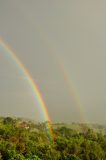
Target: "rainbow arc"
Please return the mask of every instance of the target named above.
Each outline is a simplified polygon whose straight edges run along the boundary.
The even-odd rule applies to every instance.
[[[6,53],[13,62],[15,62],[15,65],[16,63],[18,69],[20,70],[18,71],[21,71],[24,77],[25,76],[27,80],[27,81],[30,86],[34,96],[35,102],[41,109],[44,117],[44,121],[48,121],[47,126],[47,134],[49,138],[49,140],[53,141],[53,134],[51,126],[51,120],[48,113],[46,104],[45,103],[41,93],[40,92],[40,91],[36,83],[32,77],[29,71],[28,70],[17,56],[17,55],[10,46],[5,43],[4,40],[0,39],[0,47],[2,47],[6,52]]]

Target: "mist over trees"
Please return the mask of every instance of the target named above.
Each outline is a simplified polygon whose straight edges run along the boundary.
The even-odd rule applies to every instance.
[[[19,119],[15,119],[10,117],[5,117],[7,118],[0,118],[0,160],[105,160],[106,158],[106,128],[105,126],[97,125],[92,125],[92,127],[87,126],[89,125],[83,124],[69,124],[71,125],[65,124],[52,124],[53,136],[53,141],[50,141],[50,140],[46,132],[46,130],[47,122],[43,123],[38,123],[38,124],[28,120]]]

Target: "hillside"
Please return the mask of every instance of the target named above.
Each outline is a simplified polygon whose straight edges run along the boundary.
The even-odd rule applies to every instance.
[[[79,124],[75,123],[69,124],[62,123],[52,124],[51,126],[53,134],[52,136],[49,134],[47,126],[48,126],[48,122],[40,123],[35,123],[29,120],[22,119],[18,118],[5,117],[5,118],[1,117],[0,120],[0,160],[105,160],[106,158],[106,127],[101,125],[93,124],[94,125],[88,124]]]

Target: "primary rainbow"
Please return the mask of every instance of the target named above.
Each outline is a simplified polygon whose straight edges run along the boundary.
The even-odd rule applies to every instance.
[[[29,84],[34,95],[35,102],[38,102],[40,108],[41,108],[44,118],[45,121],[48,121],[47,126],[47,132],[48,136],[51,141],[53,140],[53,135],[51,127],[51,120],[48,113],[47,108],[44,101],[42,96],[37,85],[33,79],[31,75],[27,69],[17,56],[16,54],[11,47],[4,42],[4,40],[0,39],[0,46],[3,47],[3,48],[7,53],[12,60],[16,63],[18,68],[19,68],[20,71],[21,69],[22,74],[26,77]]]

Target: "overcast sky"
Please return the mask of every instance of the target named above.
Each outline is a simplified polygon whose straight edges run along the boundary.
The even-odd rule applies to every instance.
[[[89,122],[100,123],[106,123],[106,50],[106,1],[104,0],[52,0],[7,0],[0,0],[0,35],[5,41],[8,44],[13,48],[21,61],[30,72],[41,92],[45,101],[51,119],[56,122],[66,122],[79,121],[84,119]],[[39,109],[33,98],[31,90],[24,76],[21,75],[15,64],[8,57],[6,51],[3,51],[0,46],[0,116],[6,115],[32,118],[36,120],[41,120],[42,116],[39,111]]]

